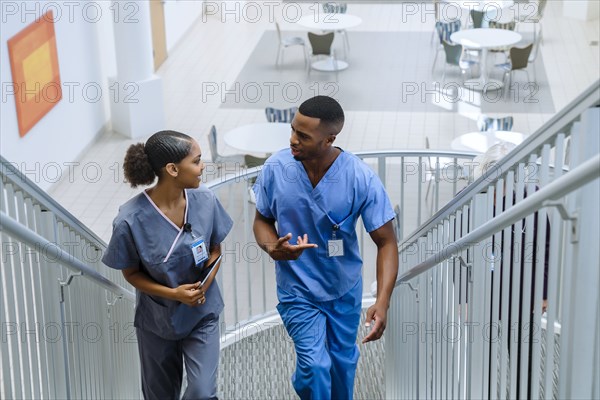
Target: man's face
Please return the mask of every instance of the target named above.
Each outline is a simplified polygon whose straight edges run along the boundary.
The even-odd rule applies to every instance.
[[[291,124],[291,129],[290,146],[293,157],[298,161],[311,160],[320,158],[328,149],[332,144],[335,139],[335,135],[331,132],[326,132],[324,127],[320,125],[320,119],[305,116],[297,112]]]

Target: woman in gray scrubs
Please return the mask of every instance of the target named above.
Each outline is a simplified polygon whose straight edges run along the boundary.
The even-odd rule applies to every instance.
[[[110,267],[121,270],[126,280],[136,288],[137,300],[134,325],[136,329],[142,374],[142,388],[145,399],[180,399],[184,362],[187,375],[187,388],[182,398],[201,399],[216,398],[219,351],[219,334],[218,317],[223,307],[223,302],[215,276],[218,266],[214,268],[203,285],[200,281],[206,273],[206,267],[221,254],[220,244],[232,228],[233,222],[213,193],[200,185],[201,175],[204,168],[199,145],[193,138],[175,131],[159,131],[143,143],[131,145],[125,157],[124,168],[125,176],[132,187],[152,184],[157,176],[158,182],[122,205],[113,223],[113,234],[102,261]]]

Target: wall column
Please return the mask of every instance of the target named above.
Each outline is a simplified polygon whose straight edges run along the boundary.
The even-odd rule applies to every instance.
[[[114,18],[113,22],[117,70],[117,77],[109,77],[109,86],[113,95],[111,99],[111,116],[113,130],[131,138],[148,136],[157,131],[165,129],[165,117],[162,82],[161,78],[153,74],[153,52],[150,13],[150,5],[148,0],[141,0],[128,2],[113,0],[111,6]]]

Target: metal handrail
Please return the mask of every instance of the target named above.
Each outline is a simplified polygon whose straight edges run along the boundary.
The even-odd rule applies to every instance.
[[[571,125],[581,114],[584,110],[600,105],[600,80],[598,80],[578,96],[561,111],[544,124],[533,134],[528,137],[524,142],[495,164],[494,168],[500,171],[506,171],[512,166],[527,158],[543,145],[547,143],[558,133]],[[437,212],[401,244],[401,248],[405,248],[415,243],[442,220],[448,217],[468,202],[474,194],[481,192],[490,184],[489,179],[485,175],[476,180]]]
[[[130,291],[116,284],[99,273],[81,261],[46,239],[7,215],[3,212],[0,212],[0,225],[5,233],[31,246],[35,247],[39,246],[47,251],[49,256],[58,263],[76,272],[81,272],[83,276],[107,290],[108,290],[120,297],[135,303],[135,295]]]
[[[40,245],[45,246],[52,251],[55,259],[63,265],[74,271],[79,272],[102,287],[130,301],[135,302],[135,294],[108,279],[81,261],[2,212],[0,221],[3,229],[10,235],[32,246]],[[31,194],[43,208],[53,212],[57,217],[68,225],[80,227],[77,232],[96,245],[102,250],[106,248],[106,243],[90,230],[48,194],[32,182],[10,162],[0,155],[0,161],[2,168],[3,178],[15,184],[22,190]],[[353,153],[360,158],[403,157],[438,157],[455,158],[472,157],[477,154],[472,152],[434,150],[403,150],[401,151],[365,151]],[[214,190],[231,182],[254,177],[261,171],[261,166],[235,173],[224,179],[217,179],[207,182],[206,185],[209,189]]]
[[[79,227],[77,233],[104,251],[107,246],[105,242],[85,225],[75,217],[47,193],[29,179],[10,162],[0,155],[0,165],[2,178],[7,180],[15,184],[25,192],[29,193],[43,208],[48,210],[55,214],[55,216],[70,226],[75,226]]]
[[[438,157],[442,158],[459,158],[474,157],[480,154],[475,152],[461,151],[431,150],[429,149],[425,151],[421,150],[383,150],[385,151],[372,150],[356,152],[351,153],[362,159],[369,158],[392,157],[429,157],[434,158]],[[223,178],[217,178],[207,182],[205,184],[208,188],[213,190],[224,186],[230,182],[246,178],[252,178],[258,175],[262,169],[262,166],[259,166],[251,168],[245,169],[244,172],[233,174],[231,176]]]
[[[600,154],[586,161],[568,174],[561,177],[548,184],[548,185],[519,202],[509,209],[498,216],[488,221],[463,237],[398,277],[396,286],[415,277],[439,264],[450,257],[455,253],[459,252],[516,222],[540,208],[545,206],[546,201],[559,198],[600,177]]]
[[[108,279],[84,263],[12,218],[6,214],[2,213],[2,228],[10,235],[23,241],[32,246],[41,245],[46,246],[56,254],[56,260],[75,272],[81,271],[84,276],[117,295],[133,302],[135,301],[135,294]],[[14,164],[0,156],[3,181],[13,183],[18,189],[30,194],[43,209],[50,211],[60,220],[69,226],[77,227],[77,233],[88,240],[102,250],[106,249],[106,243],[84,225],[68,211],[17,169]],[[360,158],[377,158],[426,157],[463,158],[474,157],[477,153],[470,152],[434,150],[400,150],[398,151],[365,151],[353,153]],[[233,181],[239,181],[243,179],[249,179],[259,174],[261,170],[261,166],[243,170],[225,178],[217,179],[207,182],[206,185],[209,189],[214,190],[227,185]]]

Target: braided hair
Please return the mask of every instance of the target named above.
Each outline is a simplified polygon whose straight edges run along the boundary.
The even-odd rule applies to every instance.
[[[189,155],[192,144],[192,138],[185,134],[176,131],[167,130],[154,133],[145,143],[132,144],[126,152],[123,169],[125,177],[132,187],[137,187],[139,185],[148,185],[152,183],[156,177],[160,177],[162,173],[162,169],[169,163],[178,163]]]

